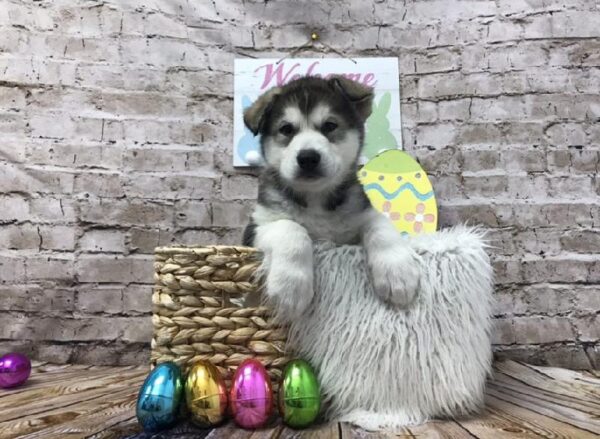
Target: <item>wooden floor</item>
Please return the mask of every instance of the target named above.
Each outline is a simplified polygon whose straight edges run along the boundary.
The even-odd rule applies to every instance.
[[[12,390],[0,390],[0,438],[130,438],[143,439],[172,438],[251,439],[273,438],[282,439],[293,438],[360,438],[369,439],[398,437],[415,438],[569,438],[581,439],[600,437],[600,372],[576,372],[555,368],[537,367],[515,362],[503,362],[495,364],[494,379],[489,382],[487,393],[487,407],[481,415],[468,420],[434,422],[389,433],[369,433],[345,424],[324,425],[302,431],[293,431],[277,423],[263,430],[248,432],[229,424],[213,431],[199,430],[188,424],[183,424],[167,432],[151,434],[141,432],[135,418],[135,402],[138,390],[148,371],[146,367],[102,367],[75,365],[64,366],[41,364],[35,365],[31,378],[25,386]]]

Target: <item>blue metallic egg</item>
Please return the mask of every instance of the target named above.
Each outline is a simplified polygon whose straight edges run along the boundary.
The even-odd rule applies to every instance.
[[[183,391],[183,382],[180,368],[175,363],[167,362],[159,365],[148,375],[141,388],[138,397],[136,408],[136,414],[138,421],[145,431],[157,431],[168,427],[176,421],[180,403],[182,399]]]

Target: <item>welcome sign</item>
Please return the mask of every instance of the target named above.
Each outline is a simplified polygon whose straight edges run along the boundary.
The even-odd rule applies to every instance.
[[[305,76],[313,76],[326,78],[334,74],[339,74],[374,88],[375,94],[372,113],[366,122],[365,145],[360,163],[364,163],[381,151],[391,149],[402,149],[399,78],[397,58],[357,58],[353,60],[340,58],[330,59],[305,59],[236,59],[234,66],[234,145],[233,156],[234,166],[254,166],[260,164],[260,155],[259,138],[254,136],[245,126],[243,120],[243,112],[257,97],[274,86],[281,86],[292,80]]]

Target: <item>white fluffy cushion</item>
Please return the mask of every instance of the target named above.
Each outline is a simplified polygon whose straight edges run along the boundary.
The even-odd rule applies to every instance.
[[[301,318],[291,323],[289,344],[301,357],[310,361],[318,371],[328,418],[351,422],[371,430],[421,423],[432,418],[456,416],[476,411],[483,403],[485,381],[491,366],[490,318],[492,291],[492,271],[481,232],[463,226],[429,235],[423,235],[410,239],[410,243],[423,257],[421,288],[415,301],[405,310],[391,308],[377,298],[371,286],[362,248],[357,246],[333,247],[321,244],[315,248],[315,299]]]

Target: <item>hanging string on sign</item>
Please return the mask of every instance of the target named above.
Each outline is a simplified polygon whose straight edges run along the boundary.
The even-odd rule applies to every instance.
[[[318,43],[322,46],[339,55],[351,61],[355,64],[357,64],[357,61],[338,50],[331,46],[323,42],[317,32],[313,31],[310,36],[309,40],[303,45],[298,47],[288,54],[281,58],[276,62],[276,65],[280,64],[284,60],[295,55],[300,52],[309,49],[313,49],[317,48],[316,43]]]

